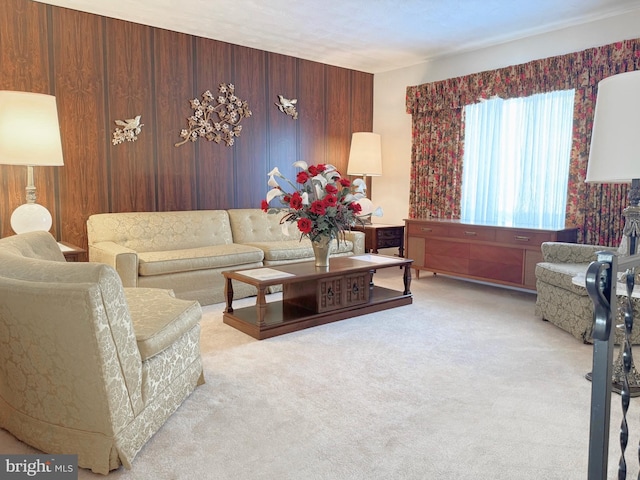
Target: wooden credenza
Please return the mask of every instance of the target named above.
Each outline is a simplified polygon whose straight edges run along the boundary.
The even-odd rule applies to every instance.
[[[412,268],[416,269],[416,276],[422,270],[505,285],[535,290],[535,265],[542,261],[541,244],[548,241],[577,242],[577,228],[557,230],[544,230],[465,224],[455,220],[439,220],[405,219],[405,257],[413,260]]]

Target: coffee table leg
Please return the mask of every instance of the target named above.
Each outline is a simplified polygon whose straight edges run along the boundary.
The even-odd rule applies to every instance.
[[[266,293],[267,287],[261,287],[263,288],[258,287],[258,296],[256,299],[256,308],[258,316],[257,323],[258,321],[258,327],[264,327],[264,318],[267,313],[267,300]]]
[[[226,278],[225,288],[226,306],[225,313],[232,313],[233,311],[232,303],[233,301],[233,287],[231,278]]]
[[[267,304],[266,301],[266,296],[265,292],[267,287],[259,287],[258,290],[256,303],[257,315],[257,324],[259,328],[263,326],[266,313]]]
[[[404,285],[404,290],[403,294],[406,295],[410,295],[411,293],[410,289],[411,279],[411,272],[410,265],[408,264],[404,266],[404,273],[403,277]]]

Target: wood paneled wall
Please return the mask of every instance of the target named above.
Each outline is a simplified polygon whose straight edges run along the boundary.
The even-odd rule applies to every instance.
[[[55,221],[51,231],[55,237],[86,248],[86,219],[93,213],[108,212],[240,208],[258,208],[267,190],[267,172],[277,165],[284,174],[294,176],[293,162],[300,159],[312,163],[331,163],[346,174],[351,135],[353,131],[371,131],[373,111],[373,75],[240,46],[24,0],[4,0],[0,9],[0,89],[54,94],[57,99],[65,166],[34,168],[39,202],[50,210]],[[237,96],[248,103],[253,115],[242,121],[243,131],[232,148],[202,139],[175,148],[188,118],[193,112],[188,101],[210,89],[215,95],[221,83],[234,83]],[[0,165],[0,236],[11,235],[10,214],[25,199],[26,167]],[[113,146],[111,142],[116,121],[138,115],[144,125],[137,141]],[[278,94],[297,99],[298,121],[280,112],[276,106]]]

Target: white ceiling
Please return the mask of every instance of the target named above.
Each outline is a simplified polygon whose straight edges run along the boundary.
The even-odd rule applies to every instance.
[[[235,44],[371,73],[377,73],[413,65],[435,57],[476,49],[640,9],[640,0],[35,0],[40,2],[181,32]]]

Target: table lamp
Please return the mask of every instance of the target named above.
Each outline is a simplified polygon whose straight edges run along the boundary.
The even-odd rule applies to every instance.
[[[17,165],[25,165],[27,169],[26,203],[16,208],[11,217],[11,227],[16,234],[39,230],[48,231],[52,224],[52,216],[45,207],[36,203],[36,190],[33,179],[33,166],[63,166],[63,159],[59,124],[55,97],[46,94],[12,91],[0,91],[0,164]]]
[[[381,143],[380,135],[369,132],[356,132],[352,134],[352,138],[347,170],[347,175],[358,176],[363,176],[362,180],[355,180],[354,184],[363,195],[366,195],[366,176],[378,176],[382,175]],[[363,209],[360,218],[363,223],[371,223],[371,214],[381,216],[381,208],[373,213],[373,204],[369,198],[365,197],[358,201]]]
[[[623,211],[625,221],[622,238],[627,240],[625,255],[635,255],[638,250],[638,238],[640,234],[640,155],[638,151],[638,137],[640,130],[640,71],[634,71],[608,77],[599,82],[587,172],[586,182],[599,183],[631,183],[628,193],[629,204]],[[613,377],[614,390],[619,392],[623,379],[623,353],[631,358],[630,343],[627,339],[615,363]],[[640,376],[631,362],[629,383],[631,396],[640,396]],[[625,352],[628,345],[629,351]]]
[[[382,172],[381,145],[380,135],[369,132],[357,132],[352,134],[352,138],[348,163],[347,174],[355,176],[380,176]]]
[[[625,219],[623,234],[628,237],[629,242],[627,253],[632,255],[637,252],[637,240],[640,233],[640,156],[638,152],[638,132],[640,132],[640,70],[611,76],[599,82],[586,181],[596,183],[632,183],[629,192],[629,205],[623,212]]]

